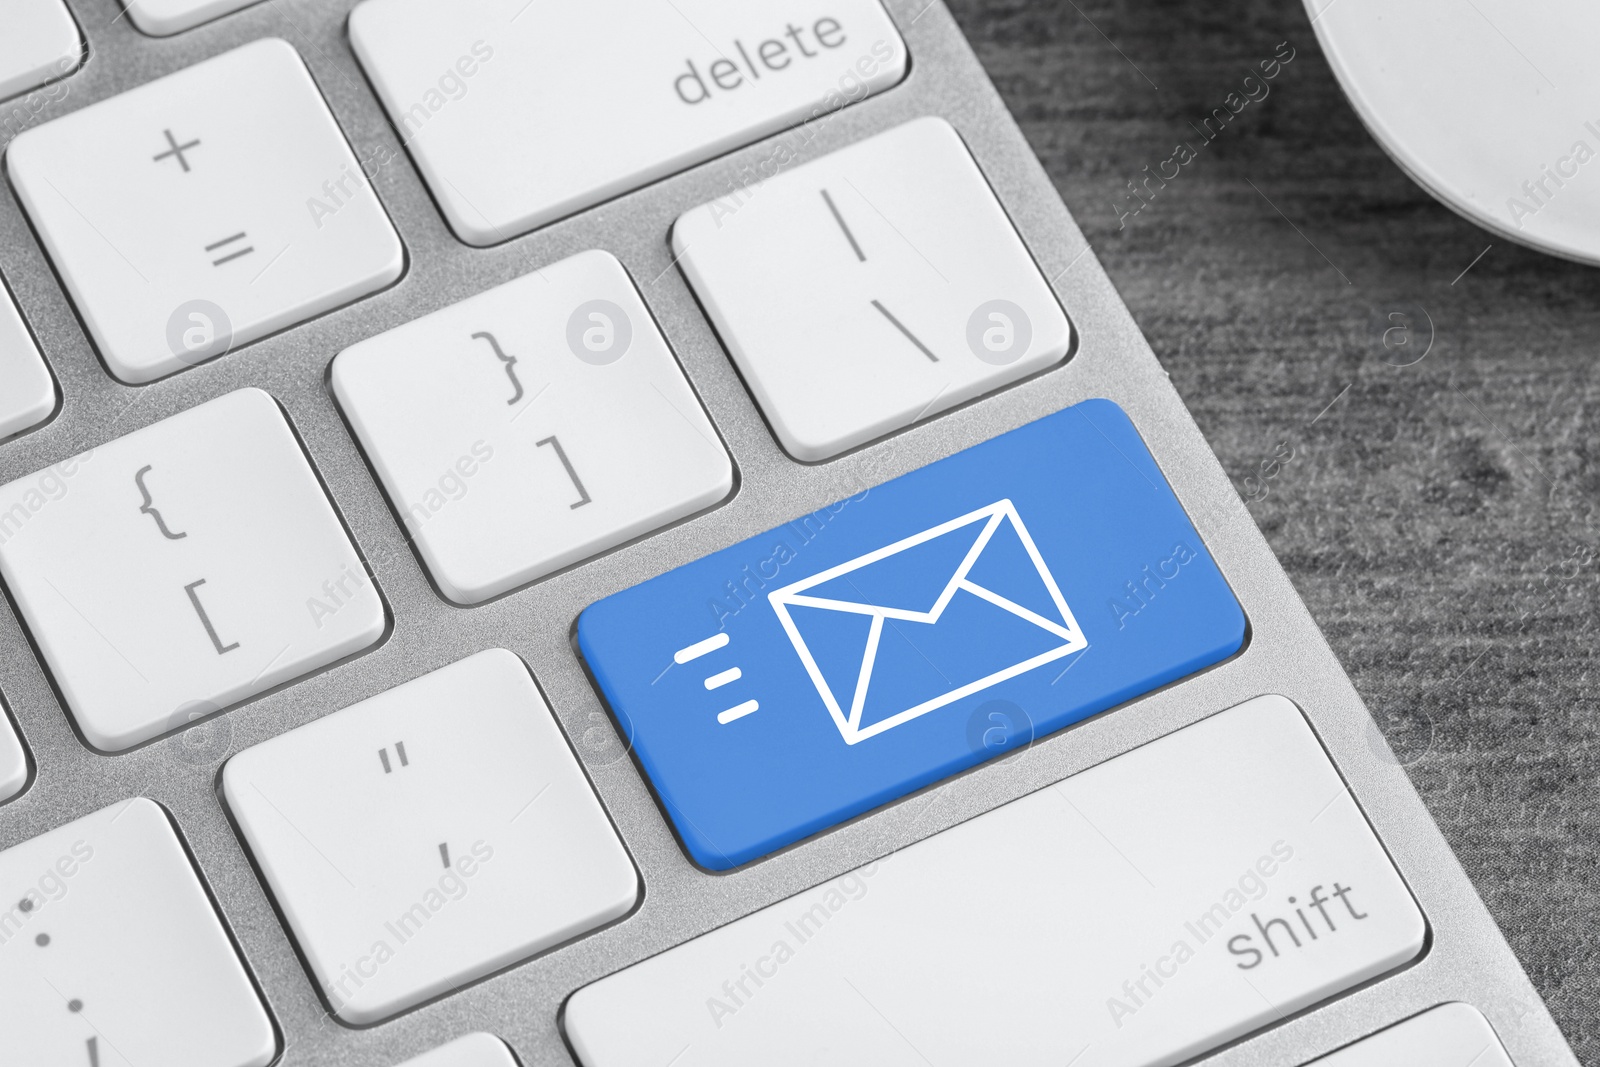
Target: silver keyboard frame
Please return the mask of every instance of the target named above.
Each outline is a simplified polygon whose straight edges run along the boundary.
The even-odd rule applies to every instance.
[[[903,84],[824,120],[803,157],[811,159],[921,114],[943,115],[961,132],[1074,322],[1078,348],[1067,364],[829,462],[801,465],[781,451],[671,258],[668,230],[679,213],[724,193],[739,171],[763,158],[760,143],[490,249],[469,248],[451,234],[351,52],[345,26],[352,0],[269,0],[169,39],[142,36],[113,0],[68,0],[88,41],[89,59],[35,122],[48,120],[265,35],[283,36],[301,53],[358,156],[380,145],[398,154],[373,180],[409,253],[406,275],[386,291],[152,385],[124,387],[105,371],[8,184],[0,200],[0,267],[58,380],[63,406],[47,426],[0,445],[2,483],[242,386],[260,386],[282,403],[362,552],[375,566],[394,624],[380,647],[233,709],[204,727],[233,753],[485,648],[506,646],[529,664],[643,877],[642,905],[624,920],[375,1027],[350,1029],[332,1020],[228,818],[215,784],[221,757],[196,761],[176,736],[115,757],[95,754],[77,737],[13,607],[0,608],[0,691],[33,759],[34,777],[23,795],[0,808],[0,849],[134,794],[157,799],[174,817],[280,1028],[283,1064],[387,1067],[474,1029],[505,1038],[525,1065],[572,1063],[557,1020],[564,1000],[585,983],[1263,692],[1285,694],[1304,710],[1429,918],[1431,941],[1418,963],[1202,1059],[1219,1067],[1280,1067],[1303,1062],[1443,1001],[1464,1000],[1485,1012],[1519,1067],[1569,1067],[1577,1062],[1368,713],[941,1],[885,0],[912,56]],[[731,874],[706,874],[686,859],[590,684],[569,638],[578,611],[596,599],[1091,396],[1115,399],[1132,417],[1244,607],[1252,626],[1248,647],[1234,659]],[[739,475],[735,495],[710,511],[474,609],[449,606],[432,589],[325,386],[328,363],[342,348],[590,247],[612,251],[629,270],[730,451]]]

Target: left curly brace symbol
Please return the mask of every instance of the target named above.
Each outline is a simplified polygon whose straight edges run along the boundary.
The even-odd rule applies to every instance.
[[[153,469],[152,465],[146,465],[135,474],[135,482],[140,491],[143,498],[143,503],[139,510],[144,514],[149,514],[153,519],[164,537],[173,540],[181,539],[187,536],[186,532],[175,533],[168,528],[160,513],[153,505],[153,499],[149,490],[144,483],[144,476]]]

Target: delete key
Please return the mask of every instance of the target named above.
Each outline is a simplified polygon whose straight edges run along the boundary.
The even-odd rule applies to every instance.
[[[637,4],[621,0],[589,0],[583,4],[529,5],[526,0],[464,0],[444,6],[428,0],[364,0],[351,14],[352,46],[455,233],[470,245],[492,245],[628,192],[780,131],[819,119],[899,83],[909,67],[905,45],[879,0],[804,0],[776,6],[727,0],[677,0],[670,4]],[[781,165],[818,132],[813,124],[773,148]]]

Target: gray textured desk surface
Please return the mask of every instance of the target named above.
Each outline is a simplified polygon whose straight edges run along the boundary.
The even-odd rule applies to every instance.
[[[1600,711],[1596,695],[1600,549],[1600,273],[1504,243],[1460,219],[1411,183],[1364,130],[1328,69],[1303,8],[1291,0],[1078,0],[956,0],[951,7],[1051,177],[1389,739],[1582,1062],[1600,1065]],[[1209,144],[1193,128],[1286,40],[1295,53],[1261,100],[1249,103]],[[1138,211],[1126,183],[1145,169],[1179,172]],[[1416,321],[1410,348],[1383,345],[1382,328]],[[1180,141],[1198,149],[1187,165],[1165,164]]]

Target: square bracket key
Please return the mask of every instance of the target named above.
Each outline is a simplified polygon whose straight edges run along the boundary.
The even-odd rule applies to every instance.
[[[275,400],[258,389],[237,390],[0,488],[0,571],[80,730],[94,748],[115,753],[184,726],[373,645],[383,634],[387,618],[380,598]]]
[[[456,604],[473,605],[709,507],[732,491],[733,466],[622,264],[609,253],[588,250],[353,346],[334,359],[332,389],[441,591]]]

